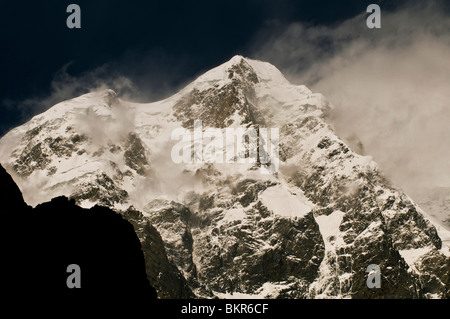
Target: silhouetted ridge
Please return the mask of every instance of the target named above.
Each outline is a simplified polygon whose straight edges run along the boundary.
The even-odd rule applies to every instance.
[[[46,300],[85,301],[89,300],[148,301],[156,299],[155,289],[149,284],[145,270],[144,256],[138,239],[132,225],[118,214],[107,208],[98,206],[88,209],[84,209],[75,205],[75,201],[62,197],[55,198],[32,209],[25,204],[20,191],[6,171],[0,165],[1,198],[3,220],[2,226],[6,255],[2,258],[7,269],[5,276],[8,282],[2,289],[15,299]],[[66,281],[73,271],[67,273],[67,267],[72,264],[78,265],[81,270],[80,282],[82,288],[68,288]]]
[[[0,164],[0,180],[1,182],[0,187],[0,191],[2,202],[2,211],[6,212],[12,209],[24,209],[29,208],[24,201],[22,194],[20,190],[12,178]]]

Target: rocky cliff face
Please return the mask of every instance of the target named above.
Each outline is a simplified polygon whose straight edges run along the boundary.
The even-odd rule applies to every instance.
[[[158,298],[169,299],[183,299],[195,297],[186,279],[174,263],[168,259],[168,255],[160,234],[140,212],[131,208],[122,213],[124,217],[131,222],[141,242],[142,249],[145,257],[146,271],[149,279],[155,287],[158,293]]]
[[[111,91],[95,92],[59,104],[9,133],[0,140],[0,160],[14,176],[27,201],[33,205],[59,195],[66,195],[85,207],[100,204],[114,209],[133,224],[145,255],[147,275],[161,298],[218,297],[327,298],[449,298],[450,252],[444,239],[448,234],[444,228],[435,226],[409,197],[390,183],[370,157],[356,153],[335,134],[326,117],[332,107],[322,95],[311,92],[307,87],[290,84],[274,66],[237,56],[226,63],[204,74],[178,93],[165,100],[149,104],[132,103],[121,100]],[[191,129],[189,147],[199,142],[192,133],[195,120],[202,120],[203,134],[210,128],[219,128],[225,137],[226,128],[263,130],[273,128],[279,129],[279,150],[270,151],[268,141],[259,138],[252,146],[261,148],[260,153],[272,160],[279,154],[279,167],[268,174],[260,174],[261,161],[241,163],[232,160],[224,163],[199,161],[177,164],[170,157],[175,142],[170,137],[176,128]],[[377,264],[381,272],[381,288],[367,287],[367,266]],[[212,145],[217,148],[226,145],[217,140]],[[225,154],[222,159],[233,160],[233,155]]]

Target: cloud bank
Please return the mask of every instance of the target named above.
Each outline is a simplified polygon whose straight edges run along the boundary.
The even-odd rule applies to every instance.
[[[310,26],[299,23],[281,25],[271,21],[253,42],[252,57],[270,62],[278,67],[293,83],[306,84],[314,91],[323,93],[335,107],[332,120],[338,135],[345,139],[356,134],[363,143],[365,150],[398,185],[413,195],[421,187],[450,185],[450,31],[449,6],[440,1],[423,3],[409,2],[394,11],[384,11],[381,3],[381,29],[367,29],[366,18],[369,14],[364,12],[353,18],[333,26]]]

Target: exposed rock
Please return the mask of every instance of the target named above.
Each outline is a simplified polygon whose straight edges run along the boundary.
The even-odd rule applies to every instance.
[[[142,213],[130,208],[122,214],[133,226],[137,234],[140,239],[145,258],[147,275],[151,284],[154,286],[158,294],[159,298],[168,299],[193,298],[194,296],[186,280],[176,266],[168,259],[163,240],[157,230],[143,217]]]
[[[186,96],[181,99],[174,107],[174,115],[178,121],[183,122],[183,127],[192,128],[194,120],[202,120],[203,126],[223,128],[233,124],[232,116],[236,112],[243,118],[243,122],[238,124],[252,123],[255,124],[263,124],[264,120],[263,116],[253,104],[254,94],[254,89],[252,84],[258,83],[258,79],[256,74],[244,59],[240,63],[235,65],[229,69],[229,78],[232,79],[230,83],[218,88],[215,87],[202,91],[195,89]]]
[[[127,166],[134,170],[140,175],[145,176],[146,174],[146,170],[149,164],[148,160],[146,156],[146,151],[141,140],[138,135],[134,133],[130,133],[127,140],[126,145],[126,149],[124,155],[124,159]]]
[[[104,206],[113,207],[115,203],[124,203],[128,197],[128,193],[124,190],[116,186],[115,182],[107,174],[103,173],[96,176],[93,182],[89,183],[82,183],[78,185],[76,190],[70,197],[79,203],[85,200],[88,200],[92,202],[97,202]]]

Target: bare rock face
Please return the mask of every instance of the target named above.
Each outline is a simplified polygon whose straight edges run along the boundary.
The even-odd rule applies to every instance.
[[[144,147],[142,142],[137,134],[131,133],[128,136],[126,144],[125,143],[126,149],[124,153],[124,159],[127,166],[136,171],[140,175],[145,176],[146,169],[149,163],[146,155],[146,151]]]
[[[253,214],[249,214],[242,222],[232,222],[213,229],[209,236],[199,235],[196,244],[196,251],[201,267],[199,271],[199,280],[208,284],[211,289],[218,293],[224,293],[238,291],[242,293],[255,294],[261,286],[267,282],[278,283],[291,283],[284,288],[284,292],[294,298],[304,298],[307,294],[307,288],[317,275],[319,265],[323,258],[324,246],[317,226],[311,213],[300,220],[271,217],[262,218],[257,210]],[[293,283],[301,283],[302,289],[298,289]]]
[[[97,175],[93,182],[87,183],[81,183],[78,187],[76,191],[70,197],[78,202],[86,200],[93,202],[97,202],[104,206],[109,207],[113,207],[115,203],[124,203],[128,198],[128,193],[124,190],[119,188],[116,184],[113,179],[109,177],[106,173],[104,173]]]
[[[286,282],[295,278],[295,282],[303,287],[303,291],[293,284],[284,289],[284,293],[292,297],[306,297],[307,288],[317,275],[319,264],[323,258],[324,246],[319,230],[312,213],[298,220],[275,217],[260,203],[247,213],[245,219],[221,223],[216,226],[213,216],[206,217],[192,214],[188,208],[176,202],[165,202],[162,207],[150,202],[146,211],[147,218],[165,238],[165,247],[171,260],[182,272],[187,281],[197,294],[210,298],[216,293],[238,291],[249,294],[254,293],[266,282]]]
[[[185,278],[178,269],[176,265],[168,259],[167,252],[160,234],[140,212],[130,208],[122,214],[133,226],[137,234],[141,241],[142,249],[145,257],[146,271],[150,282],[156,289],[159,298],[166,299],[180,299],[191,298],[195,297]]]

